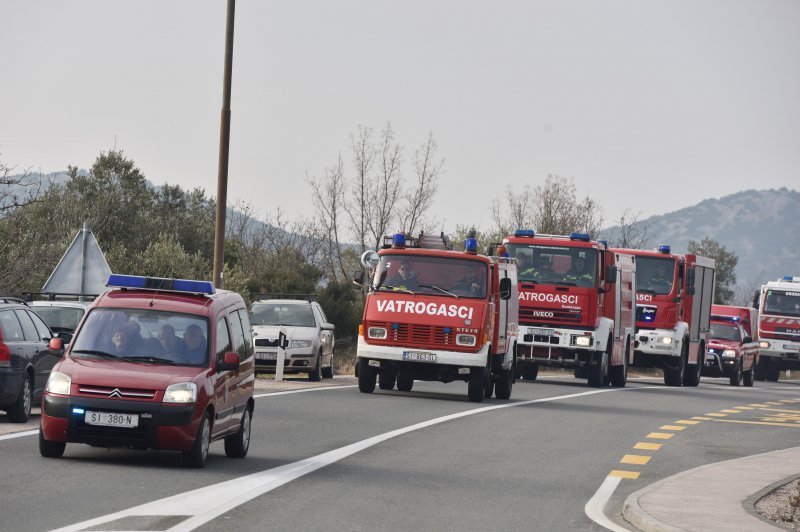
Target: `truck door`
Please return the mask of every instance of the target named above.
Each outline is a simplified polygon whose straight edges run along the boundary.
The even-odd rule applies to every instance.
[[[497,353],[505,353],[509,350],[507,344],[508,340],[507,336],[508,332],[509,310],[510,299],[502,300],[499,295],[499,279],[508,277],[507,271],[497,265],[491,265],[490,272],[494,277],[494,270],[497,269],[498,279],[498,286],[496,291],[497,295],[497,304],[499,309],[497,329],[497,345],[495,351]]]

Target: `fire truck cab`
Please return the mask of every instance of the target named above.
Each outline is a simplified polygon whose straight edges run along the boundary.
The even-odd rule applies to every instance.
[[[664,369],[664,383],[669,386],[698,386],[704,362],[713,297],[715,266],[714,260],[692,254],[682,255],[672,253],[669,245],[660,245],[656,251],[636,250],[625,250],[637,257],[637,312],[634,366],[643,367],[658,367]]]
[[[635,319],[635,301],[636,263],[632,255],[609,250],[604,242],[592,241],[588,234],[573,233],[569,236],[538,234],[531,230],[518,230],[502,242],[506,252],[517,261],[519,279],[520,337],[517,347],[517,364],[520,375],[527,380],[536,380],[539,366],[573,367],[576,378],[588,378],[589,385],[598,387],[610,384],[620,387],[626,386],[628,366],[631,362]]]
[[[464,252],[454,251],[446,236],[412,238],[401,233],[385,238],[383,248],[377,252],[366,252],[361,261],[372,273],[358,338],[357,363],[359,389],[363,393],[373,393],[378,379],[379,389],[411,391],[414,380],[449,382],[458,380],[467,382],[469,401],[479,402],[495,393],[499,399],[509,399],[515,378],[514,351],[517,340],[518,303],[516,266],[511,259],[479,255],[475,238],[466,238]]]
[[[760,309],[760,318],[758,322],[759,352],[759,360],[756,372],[759,379],[777,382],[781,370],[800,369],[800,276],[787,276],[776,281],[771,281],[761,287],[755,298],[754,305]]]

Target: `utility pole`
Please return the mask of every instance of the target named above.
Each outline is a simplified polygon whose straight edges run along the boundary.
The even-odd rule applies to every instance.
[[[216,217],[214,255],[213,282],[215,288],[222,288],[222,274],[224,263],[223,258],[226,216],[228,169],[230,137],[232,66],[235,4],[235,0],[228,0],[225,45],[224,74],[223,101],[221,116],[218,176],[218,184],[216,200]]]

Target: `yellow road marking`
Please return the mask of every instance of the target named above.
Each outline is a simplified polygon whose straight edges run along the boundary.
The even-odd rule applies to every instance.
[[[672,438],[675,434],[668,433],[664,433],[652,432],[646,436],[647,438],[658,439],[668,439]]]
[[[699,424],[699,421],[689,420],[678,420],[674,423],[678,424],[689,425],[694,425]]]
[[[690,419],[704,421],[707,421],[712,420],[713,418],[701,416],[695,416]]]
[[[646,450],[651,450],[656,451],[660,449],[664,444],[656,443],[642,442],[638,442],[634,447],[635,449]]]
[[[635,455],[625,454],[619,463],[628,464],[643,465],[648,463],[652,457],[644,455]]]
[[[717,413],[708,413],[704,415],[706,416],[715,417],[727,417],[727,414]]]
[[[770,405],[755,403],[754,404],[750,404],[749,406],[754,407],[766,407]]]
[[[676,425],[665,425],[660,427],[660,430],[668,430],[681,431],[685,429],[687,427]]]
[[[760,410],[762,410],[772,412],[780,412],[792,414],[800,414],[800,410],[780,409],[768,408],[764,408]]]
[[[734,407],[734,409],[741,410],[752,410],[756,409],[754,407],[744,406],[736,406],[738,407]]]
[[[616,477],[630,479],[638,479],[641,473],[637,472],[620,470],[612,470],[608,476],[612,477]]]
[[[735,423],[746,424],[763,425],[783,427],[796,428],[800,429],[800,425],[795,426],[785,423],[762,422],[754,421],[729,420],[724,420],[720,419],[714,421],[722,422]]]
[[[779,402],[766,402],[766,404],[771,405],[776,405],[781,406],[783,405]]]
[[[782,400],[779,401],[783,403],[788,403],[795,402],[795,400],[791,399],[784,399]]]
[[[720,410],[720,412],[731,414],[734,413],[739,413],[739,411],[737,410],[727,409],[723,409],[725,410]]]

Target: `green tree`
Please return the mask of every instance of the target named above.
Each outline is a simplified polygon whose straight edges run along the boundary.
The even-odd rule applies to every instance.
[[[344,282],[340,283],[332,283],[317,290],[317,300],[324,310],[329,321],[335,325],[337,338],[345,338],[352,339],[356,337],[363,310],[360,293],[352,283]]]
[[[738,258],[735,252],[729,251],[722,245],[706,236],[701,242],[691,240],[688,244],[688,253],[706,257],[715,260],[715,292],[714,303],[723,305],[732,304],[735,294],[736,278],[735,269],[738,262]]]

